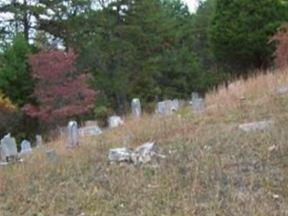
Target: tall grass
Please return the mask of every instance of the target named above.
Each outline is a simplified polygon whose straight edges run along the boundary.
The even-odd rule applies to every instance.
[[[288,136],[288,95],[276,95],[276,88],[288,82],[287,70],[258,75],[247,80],[240,80],[230,84],[228,88],[222,87],[216,92],[210,92],[206,97],[206,111],[200,115],[196,114],[187,106],[174,115],[164,118],[145,114],[141,119],[133,119],[127,115],[124,127],[106,130],[100,137],[81,139],[81,147],[68,151],[65,147],[65,139],[46,144],[44,148],[55,148],[60,159],[54,162],[49,161],[45,156],[43,149],[37,149],[31,157],[24,159],[24,163],[0,167],[0,215],[52,215],[115,215],[119,216],[166,215],[288,215],[288,179],[287,158],[288,148],[287,144]],[[113,147],[135,147],[147,141],[156,141],[159,151],[167,158],[145,165],[108,165],[107,160],[107,151]],[[272,118],[275,122],[274,126],[264,131],[244,133],[235,128],[238,123]]]

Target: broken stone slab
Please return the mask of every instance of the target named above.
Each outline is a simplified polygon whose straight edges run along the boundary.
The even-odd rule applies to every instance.
[[[131,159],[131,155],[133,151],[131,149],[127,148],[113,148],[115,149],[110,149],[108,154],[108,158],[109,162],[129,162],[133,161]]]
[[[132,160],[134,164],[145,163],[147,163],[151,161],[153,156],[157,155],[156,154],[156,152],[155,143],[151,142],[147,143],[146,143],[136,148],[132,154]]]
[[[260,130],[264,130],[270,127],[274,124],[274,121],[270,120],[269,121],[265,120],[263,121],[262,121],[247,123],[238,125],[238,129],[239,129],[245,132],[248,132]]]
[[[120,126],[124,124],[124,121],[120,118],[122,117],[118,116],[114,115],[115,116],[112,116],[108,118],[108,122],[109,128],[115,128]]]
[[[127,148],[120,148],[110,149],[109,151],[108,158],[109,162],[117,162],[115,163],[126,162],[136,164],[145,164],[151,162],[154,157],[166,158],[165,157],[165,156],[156,153],[156,146],[154,142],[148,142],[136,148],[135,150]]]
[[[102,130],[97,126],[87,126],[85,127],[79,128],[78,131],[80,137],[83,137],[96,136],[102,133]]]
[[[21,146],[21,150],[19,154],[21,155],[19,156],[22,156],[27,155],[32,153],[31,143],[27,140],[23,140],[20,145]]]

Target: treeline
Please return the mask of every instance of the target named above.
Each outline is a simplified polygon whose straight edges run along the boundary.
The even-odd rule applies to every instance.
[[[275,43],[268,43],[279,27],[288,20],[288,0],[208,0],[201,2],[196,13],[190,13],[186,5],[179,0],[80,0],[34,1],[14,1],[10,3],[1,3],[0,12],[9,12],[15,15],[0,22],[0,37],[2,38],[0,60],[0,88],[3,94],[7,96],[11,102],[19,108],[15,124],[25,128],[38,128],[48,118],[51,125],[62,124],[70,118],[77,118],[81,120],[92,118],[104,118],[115,112],[121,114],[128,110],[130,101],[134,97],[139,97],[147,110],[152,109],[153,102],[167,98],[189,98],[192,91],[204,92],[236,76],[247,76],[251,71],[273,67],[273,54],[275,50]],[[55,48],[60,46],[67,51],[67,56]],[[67,85],[71,81],[78,80],[76,85]],[[82,111],[79,106],[79,102],[83,101]],[[7,127],[3,126],[1,131],[8,131]],[[39,67],[44,63],[47,67]],[[88,94],[90,99],[85,100]],[[35,119],[33,125],[31,119]]]

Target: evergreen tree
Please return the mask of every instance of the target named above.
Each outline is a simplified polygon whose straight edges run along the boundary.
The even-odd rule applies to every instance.
[[[29,100],[29,96],[33,89],[33,82],[32,82],[29,74],[27,65],[26,60],[28,54],[31,53],[31,49],[22,35],[19,34],[14,37],[12,44],[5,49],[2,58],[2,68],[0,65],[0,88],[3,92],[6,95],[10,98],[13,103],[21,107],[25,103]]]
[[[268,39],[274,33],[277,28],[285,18],[284,14],[283,5],[280,0],[260,0],[256,1],[244,0],[217,0],[216,5],[215,16],[213,20],[213,25],[211,29],[211,37],[214,50],[214,54],[219,64],[227,67],[231,70],[242,72],[258,68],[264,68],[268,66],[271,60],[272,48],[267,45]]]

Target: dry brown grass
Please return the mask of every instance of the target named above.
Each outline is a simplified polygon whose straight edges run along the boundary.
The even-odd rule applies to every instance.
[[[287,70],[257,76],[245,81],[240,80],[231,84],[228,89],[220,88],[218,92],[211,92],[206,98],[208,109],[203,115],[195,115],[187,106],[176,114],[166,118],[145,115],[138,120],[127,117],[123,127],[106,131],[96,138],[81,140],[81,147],[68,152],[62,139],[48,144],[44,148],[56,148],[59,160],[51,163],[45,156],[42,149],[37,149],[31,158],[27,158],[24,163],[0,168],[0,216],[17,215],[53,216],[68,215],[115,215],[120,216],[177,215],[288,215],[288,148],[287,144],[288,136],[288,95],[275,95],[275,89],[288,81]],[[148,141],[156,141],[160,152],[168,157],[150,165],[108,165],[107,160],[108,148],[124,146],[134,147]],[[237,123],[263,119],[275,119],[275,125],[268,130],[250,133],[244,133],[234,128]],[[276,146],[275,150],[269,151],[272,145]]]

